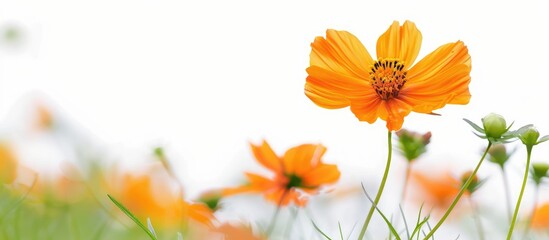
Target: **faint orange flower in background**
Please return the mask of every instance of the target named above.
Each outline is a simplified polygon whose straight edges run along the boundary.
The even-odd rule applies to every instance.
[[[187,220],[193,220],[211,227],[215,218],[212,211],[204,204],[200,203],[193,203],[185,201],[179,188],[170,188],[169,177],[163,176],[159,177],[158,172],[152,171],[145,173],[128,173],[118,177],[114,185],[109,187],[112,195],[129,209],[133,213],[142,219],[150,218],[152,222],[156,225],[167,227],[176,227],[186,223]],[[168,174],[160,173],[166,175]]]
[[[413,172],[412,176],[415,181],[420,192],[419,196],[421,196],[420,201],[436,209],[446,210],[450,205],[458,193],[460,189],[460,181],[448,173],[440,175],[428,175],[418,172]]]
[[[229,195],[247,192],[254,192],[264,194],[265,198],[281,206],[289,205],[292,202],[299,206],[304,206],[307,202],[307,194],[316,194],[324,184],[334,184],[340,178],[340,173],[336,165],[323,163],[321,159],[326,150],[324,146],[317,144],[304,144],[291,148],[281,157],[277,156],[265,140],[261,145],[255,145],[251,144],[252,151],[257,161],[265,167],[272,171],[275,175],[270,178],[251,173],[246,173],[249,183],[241,187],[226,189],[223,194]]]
[[[11,148],[8,144],[0,142],[0,184],[10,184],[15,180],[17,173],[18,162]]]
[[[531,221],[531,227],[534,229],[540,230],[544,229],[545,230],[549,229],[549,203],[546,203],[536,208],[535,212],[533,213],[533,217]]]
[[[50,109],[45,105],[41,103],[37,103],[36,108],[36,114],[35,125],[38,130],[49,130],[54,127],[55,121],[54,122],[54,117]]]
[[[407,21],[400,27],[399,22],[394,21],[387,31],[378,38],[376,51],[378,60],[374,60],[359,40],[349,32],[329,29],[326,33],[326,38],[317,36],[311,46],[310,65],[307,69],[308,75],[305,86],[305,94],[316,104],[327,109],[335,109],[350,106],[351,110],[359,120],[373,123],[379,118],[386,121],[388,130],[399,130],[402,126],[405,117],[412,111],[420,113],[429,113],[448,104],[468,104],[470,97],[468,86],[470,81],[471,61],[467,47],[460,41],[443,45],[413,65],[418,55],[422,40],[422,35],[413,22]]]

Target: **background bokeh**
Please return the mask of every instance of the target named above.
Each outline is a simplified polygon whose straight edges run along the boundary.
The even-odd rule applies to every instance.
[[[44,105],[77,133],[68,138],[80,138],[93,151],[100,151],[106,159],[121,161],[129,166],[148,160],[152,147],[163,146],[167,151],[188,195],[195,196],[207,189],[224,187],[238,183],[244,170],[260,170],[251,155],[248,143],[266,139],[280,155],[289,147],[306,142],[321,143],[329,148],[324,161],[338,164],[342,175],[339,186],[358,185],[360,181],[375,192],[385,163],[386,154],[385,123],[380,121],[372,125],[359,122],[348,109],[330,111],[315,106],[303,93],[311,41],[317,36],[323,36],[327,28],[351,31],[374,53],[376,39],[394,21],[414,20],[424,37],[419,59],[444,43],[461,40],[468,46],[473,65],[470,87],[472,98],[467,106],[448,106],[438,112],[443,116],[412,114],[405,119],[404,128],[434,133],[428,152],[414,167],[427,172],[450,170],[458,174],[474,166],[485,143],[473,135],[462,117],[477,121],[489,112],[499,113],[519,126],[534,123],[543,135],[549,133],[548,95],[549,35],[547,7],[543,1],[243,1],[61,1],[18,1],[0,0],[0,27],[3,39],[0,44],[0,130],[3,138],[9,138],[20,151],[21,161],[47,171],[61,171],[58,162],[71,161],[71,153],[40,136],[22,137],[33,118],[36,105]],[[480,176],[495,180],[485,183],[495,191],[479,192],[479,201],[502,206],[498,167],[486,164],[480,171]],[[392,168],[386,197],[397,196],[401,186],[404,162],[398,158]],[[518,193],[525,151],[520,148],[510,164],[511,190]],[[549,161],[549,147],[535,148],[533,161]],[[546,190],[540,199],[549,199]]]

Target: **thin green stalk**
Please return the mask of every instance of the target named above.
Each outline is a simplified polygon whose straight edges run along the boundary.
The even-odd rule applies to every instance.
[[[285,239],[289,239],[290,237],[291,232],[293,229],[294,224],[296,221],[298,217],[298,215],[300,208],[296,208],[295,211],[291,212],[292,214],[291,218],[287,223],[284,230],[284,235]],[[292,210],[291,208],[290,210]]]
[[[512,219],[511,206],[511,199],[509,191],[509,186],[508,179],[507,177],[503,166],[501,166],[501,170],[503,179],[505,196],[506,200],[506,204],[507,212],[509,223],[510,223]]]
[[[443,223],[452,211],[456,204],[457,204],[461,197],[466,191],[473,179],[483,162],[488,152],[492,145],[490,141],[484,153],[478,163],[473,172],[469,177],[452,203],[443,216],[439,221],[433,228],[424,238],[424,240],[426,240],[434,234]]]
[[[375,209],[378,204],[382,194],[387,178],[389,172],[392,155],[392,132],[388,130],[388,156],[385,169],[384,174],[381,181],[378,192],[370,209],[366,219],[361,230],[358,240],[362,240],[365,234],[370,221],[373,215],[373,213]]]
[[[403,186],[403,188],[400,201],[400,205],[403,206],[404,206],[404,202],[406,197],[407,189],[407,187],[409,180],[411,169],[411,162],[408,162],[406,168],[405,174],[405,178]]]
[[[510,227],[507,236],[507,240],[511,239],[515,224],[518,213],[525,188],[529,171],[529,169],[531,154],[533,146],[527,146],[527,159],[523,181],[521,188],[521,190],[518,198],[517,201],[514,212]]]
[[[535,214],[537,207],[539,192],[539,185],[536,183],[535,187],[533,204],[532,207],[531,215],[530,216],[527,220],[526,226],[525,226],[523,239],[527,239],[526,238],[528,235],[532,221],[535,216]]]
[[[266,232],[267,236],[271,236],[270,235],[274,229],[280,210],[281,210],[282,204],[289,190],[285,190],[282,195],[280,199],[274,214],[273,216]]]
[[[472,198],[471,194],[468,198],[469,202],[473,212],[473,216],[477,229],[479,236],[479,240],[484,240],[484,232],[478,209]]]

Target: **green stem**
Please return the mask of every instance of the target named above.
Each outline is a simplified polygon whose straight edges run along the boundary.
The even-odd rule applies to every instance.
[[[535,216],[536,211],[537,207],[538,198],[539,194],[539,185],[540,184],[536,183],[535,188],[534,197],[531,214],[530,216],[527,220],[526,226],[525,227],[523,239],[527,239],[526,236],[527,238],[532,222],[532,221]]]
[[[484,232],[481,219],[480,220],[480,215],[477,207],[472,198],[472,196],[471,194],[468,198],[470,204],[473,212],[473,216],[477,229],[479,236],[479,240],[484,240]]]
[[[267,236],[270,236],[275,227],[278,216],[283,203],[286,196],[289,190],[285,190],[282,195],[280,199],[274,214],[269,224],[268,228],[266,232]]]
[[[424,240],[428,240],[443,223],[452,211],[456,204],[457,204],[461,197],[466,191],[480,167],[493,143],[489,142],[487,147],[484,153],[473,172],[469,177],[452,203],[443,216],[439,221],[432,229],[424,238]]]
[[[507,240],[511,239],[515,224],[518,213],[525,188],[529,171],[529,169],[531,154],[533,146],[527,146],[527,159],[525,171],[523,178],[523,182],[522,184],[520,193],[518,198],[517,201],[514,212],[510,227],[507,236]]]
[[[403,207],[406,196],[407,191],[407,187],[409,180],[411,169],[411,162],[408,162],[406,167],[405,174],[405,179],[404,181],[402,193],[400,201],[400,205]]]
[[[365,234],[370,221],[373,215],[375,208],[378,204],[382,194],[387,178],[389,172],[392,155],[392,132],[388,130],[388,156],[384,173],[382,180],[380,184],[379,189],[372,205],[370,209],[366,219],[361,230],[358,240],[362,240]]]
[[[507,214],[509,223],[510,223],[512,219],[510,194],[509,191],[509,186],[508,179],[507,177],[503,166],[501,166],[501,170],[503,179],[504,187],[506,202]]]

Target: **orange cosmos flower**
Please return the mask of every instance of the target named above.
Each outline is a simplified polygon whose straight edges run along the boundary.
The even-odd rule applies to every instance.
[[[276,155],[267,142],[263,141],[261,145],[255,145],[251,144],[252,151],[257,161],[265,167],[272,171],[274,176],[270,178],[251,173],[246,173],[249,183],[248,185],[225,190],[223,194],[228,195],[246,192],[252,192],[263,193],[267,199],[281,206],[285,206],[293,202],[299,206],[303,206],[307,203],[306,194],[313,194],[317,193],[322,185],[334,183],[339,179],[340,173],[336,165],[323,163],[321,159],[326,150],[325,146],[312,144],[304,144],[290,149],[281,157]]]
[[[420,190],[421,202],[430,205],[436,209],[446,210],[450,205],[458,193],[460,189],[460,181],[452,176],[451,174],[447,173],[443,175],[433,176],[428,176],[419,172],[415,172],[412,176]]]
[[[176,227],[188,220],[188,219],[213,227],[212,222],[215,218],[212,211],[204,204],[198,203],[193,203],[185,201],[179,188],[170,188],[170,183],[173,184],[164,172],[159,172],[151,171],[144,174],[128,173],[114,181],[115,186],[110,186],[112,195],[127,207],[133,213],[142,219],[150,218],[154,223],[164,227]]]
[[[407,21],[401,26],[398,21],[394,21],[387,31],[378,38],[376,51],[378,60],[373,59],[361,42],[352,33],[328,29],[325,37],[317,37],[311,45],[310,66],[307,70],[308,75],[305,86],[305,94],[316,104],[327,109],[336,109],[350,106],[351,110],[359,120],[373,123],[379,118],[386,121],[388,130],[399,130],[402,126],[405,117],[412,111],[420,113],[429,113],[448,104],[468,104],[470,97],[468,86],[470,80],[471,62],[467,47],[460,41],[443,45],[413,65],[418,55],[422,39],[422,35],[413,22]]]

